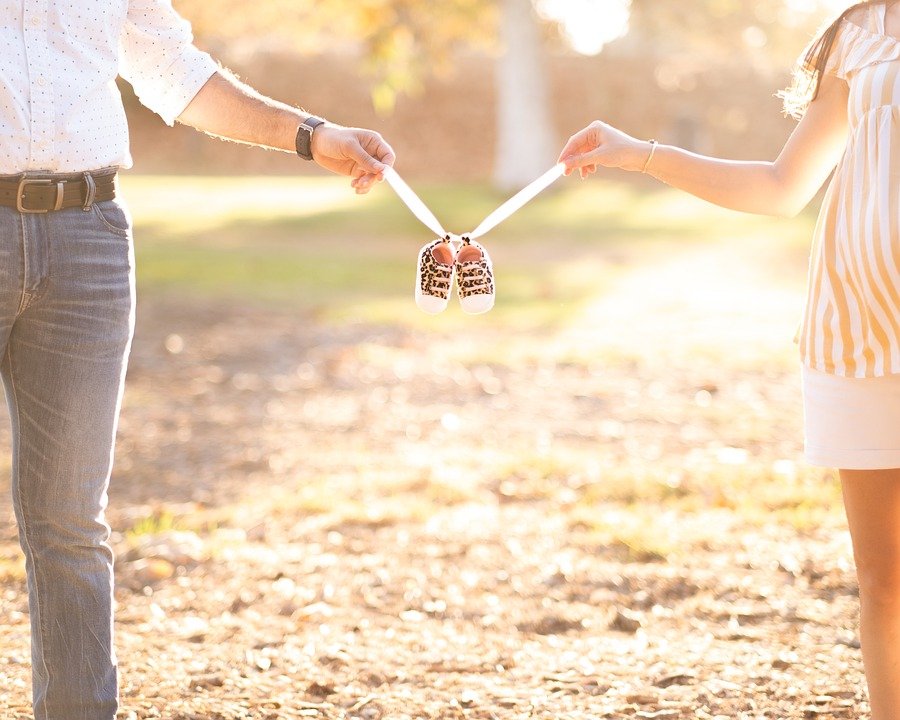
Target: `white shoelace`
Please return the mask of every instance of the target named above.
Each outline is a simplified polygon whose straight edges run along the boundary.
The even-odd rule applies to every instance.
[[[465,237],[475,239],[485,234],[515,213],[564,174],[565,166],[559,163],[511,197],[490,214],[471,232],[458,237]],[[391,166],[384,171],[384,178],[410,210],[419,220],[441,238],[454,237],[443,228],[435,216],[424,203]]]

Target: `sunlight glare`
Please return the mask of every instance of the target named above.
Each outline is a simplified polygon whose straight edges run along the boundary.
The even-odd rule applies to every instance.
[[[566,38],[576,52],[586,55],[597,55],[606,44],[625,35],[629,29],[631,0],[535,0],[535,7],[542,18],[559,23]],[[825,16],[834,15],[852,5],[851,0],[785,0],[785,9],[790,13],[794,12],[807,16],[821,13]]]
[[[831,13],[836,14],[848,8],[852,3],[848,0],[822,0],[821,4]]]
[[[851,0],[787,0],[786,5],[789,10],[810,14],[823,11],[827,14],[835,15],[847,8],[852,4]]]
[[[630,11],[630,0],[537,0],[536,5],[537,11],[543,18],[559,22],[566,37],[575,51],[585,55],[594,55],[600,52],[605,44],[627,34]]]

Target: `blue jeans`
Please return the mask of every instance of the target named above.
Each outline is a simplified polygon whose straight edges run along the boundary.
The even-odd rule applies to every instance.
[[[110,529],[104,518],[115,434],[134,319],[133,251],[128,217],[117,201],[106,201],[85,210],[76,208],[41,214],[21,214],[9,207],[0,207],[0,366],[12,424],[12,493],[21,545],[25,554],[32,639],[34,720],[114,720],[118,703],[117,674],[113,642],[113,555],[108,541]]]

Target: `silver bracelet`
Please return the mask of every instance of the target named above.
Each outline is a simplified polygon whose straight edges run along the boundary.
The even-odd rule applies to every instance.
[[[656,139],[652,139],[649,141],[651,148],[648,156],[641,171],[642,173],[646,173],[654,156],[658,142]]]

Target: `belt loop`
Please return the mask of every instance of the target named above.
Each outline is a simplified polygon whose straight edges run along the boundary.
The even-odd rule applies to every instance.
[[[83,175],[86,187],[85,200],[82,209],[84,211],[89,211],[93,204],[96,192],[96,185],[92,175],[88,172],[84,172]]]

